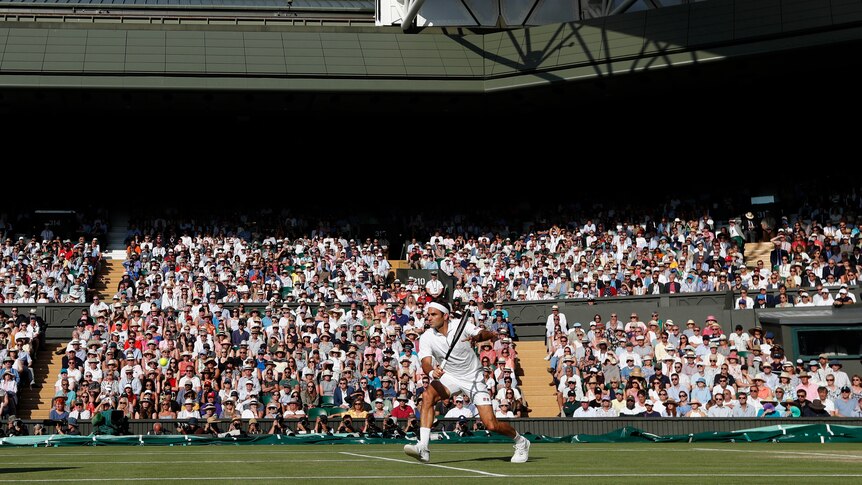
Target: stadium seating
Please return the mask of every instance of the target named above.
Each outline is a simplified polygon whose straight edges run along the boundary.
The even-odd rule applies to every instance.
[[[511,222],[488,228],[467,219],[456,225],[428,219],[427,238],[407,242],[404,261],[389,260],[390,240],[340,236],[335,223],[323,222],[318,229],[306,221],[263,215],[252,232],[238,217],[210,221],[142,219],[129,226],[122,280],[103,289],[111,300],[97,303],[66,345],[70,350],[80,339],[78,357],[86,370],[94,360],[92,383],[74,369],[69,388],[77,395],[88,394],[84,409],[94,413],[106,402],[130,419],[142,412],[141,402],[167,403],[166,416],[204,418],[211,403],[217,415],[259,419],[287,411],[292,394],[307,392],[306,373],[320,400],[306,414],[339,414],[330,385],[344,378],[354,390],[371,377],[362,398],[369,408],[379,389],[385,392],[385,409],[392,409],[394,395],[403,385],[413,406],[424,376],[415,350],[406,344],[425,329],[424,312],[434,284],[396,278],[391,269],[403,267],[433,271],[453,281],[450,298],[473,322],[498,334],[489,355],[488,383],[496,412],[507,397],[506,367],[512,367],[512,398],[520,412],[531,407],[572,415],[567,381],[575,379],[574,399],[588,399],[589,409],[602,413],[602,397],[632,396],[637,413],[647,413],[645,401],[655,400],[654,413],[666,413],[668,396],[661,388],[674,387],[673,394],[697,392],[691,376],[704,378],[709,394],[702,391],[704,412],[723,413],[724,404],[715,401],[715,368],[698,371],[697,362],[709,367],[712,352],[734,362],[727,372],[746,386],[734,385],[718,400],[737,410],[743,386],[749,389],[767,363],[792,364],[786,391],[795,391],[801,370],[817,371],[816,383],[827,386],[826,409],[833,413],[842,390],[826,383],[828,375],[840,373],[827,364],[813,370],[748,327],[735,337],[702,321],[687,323],[622,316],[612,328],[565,322],[556,332],[551,314],[544,348],[550,371],[547,384],[533,378],[540,364],[518,369],[517,344],[506,305],[510,302],[588,301],[630,295],[748,291],[754,300],[748,306],[772,307],[805,304],[799,291],[789,293],[788,302],[756,297],[762,287],[773,293],[804,286],[819,294],[812,304],[854,303],[841,286],[855,287],[861,259],[856,221],[824,207],[806,207],[803,215],[776,220],[769,214],[737,213],[718,222],[707,211],[667,206],[659,214],[615,217],[609,212],[560,212],[558,225],[548,221],[517,234],[506,227],[525,227]],[[756,413],[763,412],[778,387],[770,375],[751,402]],[[98,257],[84,258],[87,244],[66,250],[60,243],[56,255],[81,252],[80,273],[93,273]],[[689,354],[695,356],[680,387],[670,383],[677,364],[688,365]],[[779,401],[773,406],[788,413],[817,411],[804,401],[795,406]],[[544,386],[556,403],[536,398]],[[858,207],[859,199],[847,194],[846,207]],[[610,407],[623,415],[626,399]],[[666,376],[653,387],[658,366]],[[662,342],[662,331],[668,331],[671,348]],[[852,387],[851,397],[862,396],[862,387]],[[497,365],[505,347],[511,356]],[[381,383],[386,375],[394,379],[394,385]],[[334,374],[331,381],[322,378],[325,370]],[[612,315],[598,315],[604,326]],[[18,296],[14,280],[6,285]],[[223,404],[233,397],[233,411]]]

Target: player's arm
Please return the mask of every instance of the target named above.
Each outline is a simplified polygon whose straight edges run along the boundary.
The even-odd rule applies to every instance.
[[[424,332],[420,338],[420,350],[418,356],[423,373],[434,379],[439,379],[444,373],[443,369],[440,369],[439,365],[435,367],[433,364],[433,355],[431,350],[433,346],[433,337],[432,332]]]
[[[432,371],[434,368],[432,362],[432,357],[424,357],[423,359],[422,357],[420,364],[423,371],[426,375],[430,375]]]
[[[479,342],[488,341],[493,341],[497,340],[498,335],[495,333],[487,330],[481,329],[483,330],[479,330],[475,335],[467,338],[474,344]]]
[[[421,359],[421,366],[424,373],[429,376],[435,379],[438,379],[446,372],[438,366],[435,367],[432,362],[432,357],[428,356]]]

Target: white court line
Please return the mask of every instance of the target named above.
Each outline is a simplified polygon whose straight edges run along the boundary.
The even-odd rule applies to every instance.
[[[432,467],[475,473],[487,476],[496,477],[507,477],[507,475],[493,473],[469,469],[447,466],[443,465],[426,463],[424,465]],[[414,465],[419,463],[415,461],[410,461],[398,459],[369,455],[365,455],[347,452],[341,452],[341,454],[365,458],[375,459],[394,462],[404,463]]]
[[[604,474],[592,473],[590,474],[557,474],[483,475],[386,475],[352,476],[348,475],[328,476],[288,476],[284,475],[272,476],[254,476],[255,480],[315,479],[393,479],[438,478],[468,478],[473,479],[496,478],[576,478],[580,477],[585,478],[593,477],[608,478],[648,477],[653,478],[686,477],[702,477],[703,473],[686,473],[682,474],[664,473],[645,474],[641,473],[631,474]],[[125,481],[133,482],[150,481],[156,482],[165,481],[213,480],[212,476],[204,477],[165,477],[159,478],[141,477],[125,478],[121,477],[111,478],[83,478],[65,479],[61,478],[41,479],[0,479],[0,483],[13,482],[17,483],[26,482],[42,483],[47,482],[95,482],[112,481],[116,482]],[[807,478],[824,477],[851,478],[862,477],[862,474],[803,474],[741,473],[739,474],[722,474],[722,476],[763,478],[767,477],[790,478],[803,477]],[[217,477],[221,480],[248,480],[249,476]]]
[[[820,456],[827,457],[856,458],[862,460],[862,455],[852,455],[828,453],[812,452],[807,452],[775,451],[763,449],[764,450],[734,450],[728,449],[706,448],[693,448],[693,450],[700,451],[717,451],[722,452],[745,453],[775,454],[798,455]]]
[[[248,480],[252,478],[257,481],[261,480],[310,479],[377,479],[400,478],[404,479],[419,478],[486,478],[481,476],[471,475],[452,475],[448,476],[440,475],[426,475],[422,476],[416,475],[392,476],[394,475],[358,476],[343,475],[339,476],[290,476],[281,475],[277,476],[248,476],[218,477],[219,480],[237,481],[238,480]],[[75,478],[65,479],[61,478],[49,479],[0,479],[0,483],[13,482],[17,483],[26,482],[40,483],[47,482],[102,482],[106,481],[115,482],[120,482],[124,481],[133,482],[189,481],[194,480],[214,480],[213,476],[207,477],[167,477],[159,478],[139,477],[125,478],[121,477],[111,478]]]
[[[139,461],[111,461],[110,464],[186,464],[190,463],[197,464],[226,464],[249,463],[272,463],[272,460],[180,460],[154,461],[148,460],[145,462]],[[350,459],[305,459],[296,460],[290,459],[288,463],[306,463],[329,462],[364,462],[368,460]],[[13,464],[26,466],[31,465],[43,465],[47,462],[43,459],[37,462],[21,462],[17,461]],[[75,465],[80,464],[75,462],[60,462],[50,461],[51,465]]]

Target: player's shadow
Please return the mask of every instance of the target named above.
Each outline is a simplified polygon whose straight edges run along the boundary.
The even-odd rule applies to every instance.
[[[511,459],[511,457],[503,456],[498,457],[486,457],[465,459],[436,462],[434,463],[442,464],[446,464],[468,462],[486,462],[490,461],[492,462],[496,461],[509,462]],[[530,457],[529,460],[531,462],[536,461],[540,461],[546,459],[543,457]]]
[[[46,471],[52,471],[67,470],[72,469],[78,467],[27,467],[25,468],[22,467],[18,468],[0,468],[0,474],[19,473],[35,472]]]

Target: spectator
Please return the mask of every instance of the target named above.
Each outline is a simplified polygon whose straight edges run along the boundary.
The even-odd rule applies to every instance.
[[[829,417],[830,415],[825,406],[819,399],[816,399],[803,408],[803,416],[808,417]]]
[[[724,418],[732,416],[732,410],[729,406],[725,406],[724,395],[720,393],[718,393],[713,396],[713,403],[707,412],[707,417],[718,418]]]
[[[590,406],[590,400],[585,398],[580,400],[580,407],[574,410],[572,417],[577,418],[590,418],[595,417],[595,413]]]
[[[451,409],[446,413],[445,418],[459,418],[463,416],[467,418],[474,418],[474,413],[471,409],[464,406],[464,398],[460,395],[454,398],[455,407]]]
[[[516,417],[511,408],[510,402],[506,398],[500,401],[498,409],[495,412],[495,416],[498,418],[512,418]]]
[[[49,415],[49,419],[59,422],[68,419],[69,413],[66,407],[66,398],[63,396],[59,396],[54,398],[53,402],[54,406]]]
[[[763,408],[757,412],[757,417],[772,418],[779,418],[783,417],[780,412],[776,410],[775,406],[772,403],[768,402],[763,404]]]
[[[756,417],[758,411],[748,401],[748,394],[744,391],[739,391],[737,394],[737,404],[733,407],[731,416],[735,417]]]
[[[402,393],[397,397],[398,406],[394,407],[391,412],[391,416],[398,419],[406,419],[410,416],[415,414],[413,407],[408,404],[409,398],[406,393]]]
[[[691,410],[684,416],[691,418],[702,418],[709,417],[707,413],[701,409],[701,402],[693,397],[690,403]]]

